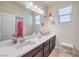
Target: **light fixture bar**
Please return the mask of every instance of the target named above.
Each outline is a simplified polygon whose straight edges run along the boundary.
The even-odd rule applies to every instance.
[[[36,5],[33,4],[33,2],[25,2],[25,7],[39,14],[43,15],[44,14],[44,10],[43,10]]]

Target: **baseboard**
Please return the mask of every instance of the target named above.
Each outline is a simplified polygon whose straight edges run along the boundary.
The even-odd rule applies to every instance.
[[[56,47],[54,48],[56,49],[60,49],[62,48]]]
[[[79,50],[78,52],[74,46],[73,51],[73,55],[78,56],[79,56]]]

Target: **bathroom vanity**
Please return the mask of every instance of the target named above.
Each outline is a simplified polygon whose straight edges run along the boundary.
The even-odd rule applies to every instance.
[[[0,57],[45,57],[49,56],[49,55],[54,48],[55,46],[56,36],[54,32],[53,34],[49,34],[41,36],[42,37],[37,36],[29,37],[31,38],[24,37],[25,41],[21,43],[17,44],[18,43],[14,44],[12,44],[10,43],[9,45],[9,41],[7,45],[7,43],[3,46],[0,47]]]
[[[53,49],[54,49],[55,45],[56,36],[54,34],[54,36],[50,38],[45,42],[39,46],[27,53],[22,56],[23,57],[45,57],[49,56],[49,55]]]

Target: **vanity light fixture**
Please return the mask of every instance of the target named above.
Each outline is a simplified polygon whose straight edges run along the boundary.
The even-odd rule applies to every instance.
[[[29,9],[33,7],[33,3],[31,2],[26,2],[26,8],[27,8]]]
[[[44,10],[43,10],[39,7],[38,6],[33,4],[33,2],[25,2],[25,7],[39,14],[44,15]]]

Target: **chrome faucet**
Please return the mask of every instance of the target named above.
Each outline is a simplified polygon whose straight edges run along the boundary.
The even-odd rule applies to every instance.
[[[12,34],[11,40],[13,41],[13,44],[17,43],[17,38],[15,34]]]

